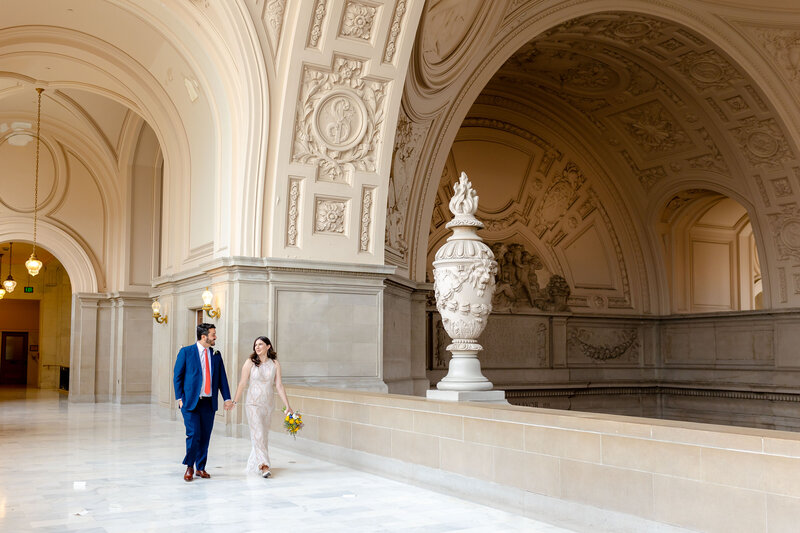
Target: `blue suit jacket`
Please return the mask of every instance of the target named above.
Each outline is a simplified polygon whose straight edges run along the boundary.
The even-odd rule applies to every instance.
[[[183,399],[183,409],[188,410],[195,409],[199,399],[203,380],[200,360],[196,343],[182,348],[178,354],[174,369],[174,384],[176,400]],[[231,398],[226,374],[222,358],[219,352],[212,349],[213,353],[210,360],[212,378],[211,383],[211,397],[214,412],[218,407],[218,393],[221,392],[223,399],[227,401]]]

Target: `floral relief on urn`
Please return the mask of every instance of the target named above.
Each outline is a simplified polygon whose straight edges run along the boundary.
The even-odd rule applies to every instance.
[[[433,264],[434,283],[436,306],[442,318],[442,325],[453,341],[446,349],[453,353],[448,374],[436,387],[441,390],[489,390],[493,386],[481,373],[477,353],[483,349],[476,341],[486,326],[492,305],[497,267],[492,251],[477,234],[477,230],[483,228],[483,224],[474,216],[478,206],[478,197],[466,175],[462,172],[449,205],[454,217],[445,227],[453,229],[453,234],[437,252]]]

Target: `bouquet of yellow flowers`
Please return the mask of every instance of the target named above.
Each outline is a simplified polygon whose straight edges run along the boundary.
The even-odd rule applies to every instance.
[[[301,414],[297,412],[295,412],[286,415],[284,419],[284,427],[288,433],[292,435],[294,439],[296,439],[296,435],[299,430],[304,426]],[[284,408],[284,412],[286,411]]]

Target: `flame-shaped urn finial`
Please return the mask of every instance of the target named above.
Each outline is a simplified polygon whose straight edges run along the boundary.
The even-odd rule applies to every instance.
[[[482,348],[477,339],[484,329],[491,311],[497,265],[492,252],[476,233],[483,225],[475,216],[478,206],[478,197],[466,175],[462,172],[448,207],[455,217],[445,227],[453,229],[453,234],[437,252],[433,263],[434,285],[437,309],[441,315],[444,328],[453,341],[447,348],[453,356],[449,364],[448,374],[437,385],[438,390],[451,391],[486,391],[492,389],[492,383],[482,375],[477,354]]]

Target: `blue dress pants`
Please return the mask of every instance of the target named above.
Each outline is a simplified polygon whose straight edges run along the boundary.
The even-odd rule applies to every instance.
[[[181,409],[186,430],[186,455],[182,463],[189,467],[194,467],[198,470],[205,470],[211,433],[213,428],[214,418],[214,413],[210,396],[209,398],[200,398],[195,409],[191,410]]]

